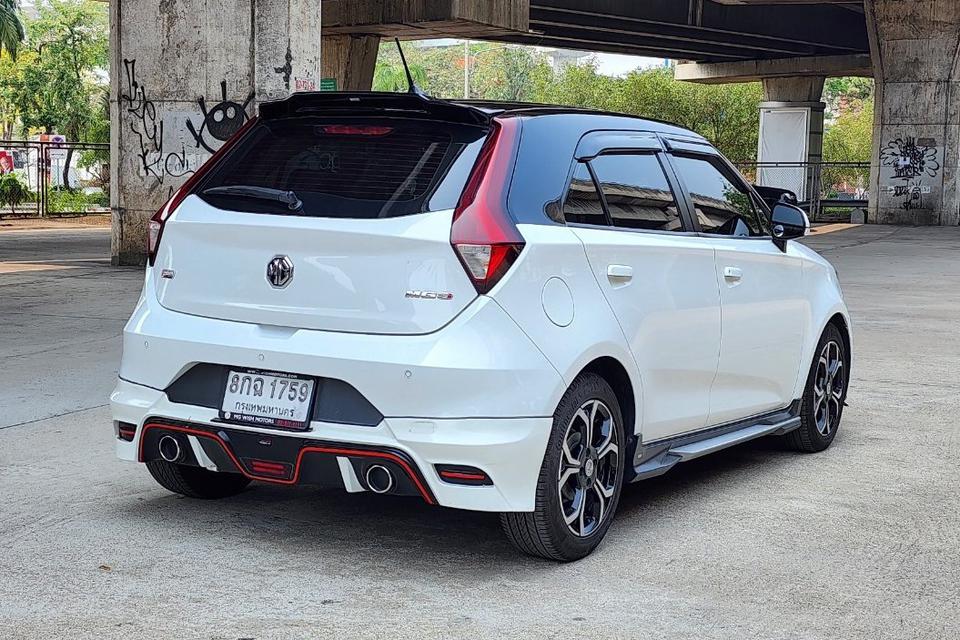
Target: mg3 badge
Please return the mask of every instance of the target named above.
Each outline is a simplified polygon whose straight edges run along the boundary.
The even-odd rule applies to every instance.
[[[453,294],[449,292],[428,291],[418,290],[408,290],[405,294],[406,298],[434,300],[449,300],[453,299]]]
[[[266,271],[266,277],[269,283],[275,288],[283,288],[287,286],[292,279],[293,275],[294,267],[293,263],[289,257],[285,255],[279,255],[272,258],[268,263]]]

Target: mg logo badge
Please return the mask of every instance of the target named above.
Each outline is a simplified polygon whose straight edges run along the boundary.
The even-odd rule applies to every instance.
[[[271,259],[268,263],[266,271],[266,277],[269,283],[275,288],[283,288],[287,286],[292,279],[293,275],[294,267],[293,263],[289,257],[285,255],[278,255]]]

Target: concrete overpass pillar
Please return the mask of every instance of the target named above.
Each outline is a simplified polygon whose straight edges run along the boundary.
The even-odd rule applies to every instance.
[[[771,162],[796,163],[819,163],[822,159],[824,114],[825,105],[821,100],[825,78],[821,76],[803,76],[799,77],[776,77],[763,79],[764,99],[760,106],[760,132],[758,150],[758,161],[762,163]],[[786,188],[796,192],[800,200],[808,200],[819,186],[815,182],[815,171],[809,167],[772,167],[759,169],[757,178],[760,185]]]
[[[115,265],[144,264],[146,246],[146,222],[195,169],[255,113],[257,102],[283,98],[293,91],[318,89],[320,76],[320,0],[111,0],[111,207],[113,214],[112,260]]]
[[[960,184],[957,177],[960,160],[960,3],[955,0],[866,0],[865,6],[876,80],[876,99],[873,154],[868,221],[877,223],[931,225],[957,225],[960,221]]]
[[[363,34],[325,36],[323,40],[322,61],[322,77],[336,79],[336,89],[343,91],[369,91],[372,85],[379,47],[380,39],[379,35]]]

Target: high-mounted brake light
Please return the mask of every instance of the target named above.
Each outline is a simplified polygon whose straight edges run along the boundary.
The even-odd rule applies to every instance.
[[[321,127],[323,133],[335,135],[381,136],[391,133],[394,127],[383,126],[361,125],[325,125]]]
[[[518,138],[520,124],[518,119],[508,118],[493,121],[493,129],[481,150],[453,216],[451,243],[478,293],[487,294],[500,280],[516,260],[524,246],[524,241],[507,211],[506,199]]]
[[[148,265],[154,265],[163,229],[167,220],[187,196],[191,194],[204,175],[209,172],[239,139],[241,139],[257,120],[256,115],[250,119],[232,136],[184,182],[182,186],[174,192],[167,202],[152,216],[148,223]]]

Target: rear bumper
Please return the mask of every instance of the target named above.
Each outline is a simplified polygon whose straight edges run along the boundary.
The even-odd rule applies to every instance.
[[[297,329],[206,318],[167,310],[155,299],[149,268],[144,293],[125,328],[119,381],[111,397],[113,419],[137,427],[132,442],[117,438],[117,453],[123,460],[141,460],[138,449],[148,421],[164,421],[206,428],[232,429],[284,438],[294,435],[298,441],[377,448],[407,455],[439,505],[481,511],[532,511],[536,484],[556,406],[565,388],[562,377],[496,301],[481,295],[441,330],[424,335],[378,335]],[[182,376],[188,388],[197,386],[197,379],[183,375],[200,364],[279,371],[342,381],[350,385],[377,410],[375,419],[361,425],[330,421],[337,418],[314,415],[305,433],[219,423],[218,406],[223,393],[208,389],[206,396],[217,395],[216,402],[187,401],[170,389]],[[441,479],[435,465],[471,466],[488,474],[493,486],[463,486]]]
[[[242,472],[256,480],[286,484],[314,482],[320,471],[298,472],[298,459],[276,453],[288,445],[307,452],[304,467],[315,462],[319,466],[324,455],[333,460],[339,457],[351,461],[356,475],[352,478],[348,474],[335,481],[349,491],[365,491],[362,466],[366,462],[386,462],[405,478],[399,492],[423,497],[425,501],[448,507],[481,511],[533,511],[537,479],[552,424],[552,418],[500,418],[458,419],[386,418],[374,427],[312,422],[310,432],[293,432],[223,424],[214,409],[172,403],[162,391],[120,380],[111,396],[111,407],[114,420],[138,426],[132,440],[116,439],[117,456],[124,460],[143,461],[156,458],[156,435],[172,424],[180,433],[196,435],[215,448],[209,451],[219,471]],[[220,439],[222,433],[261,436],[271,441],[271,448],[255,456],[266,462],[292,462],[290,470],[281,477],[268,477],[250,468],[247,455],[228,437]],[[475,468],[484,472],[493,483],[488,486],[470,486],[451,483],[441,478],[435,465],[455,465]],[[216,447],[222,449],[232,461],[215,455]],[[375,456],[363,455],[363,451],[386,455]]]

